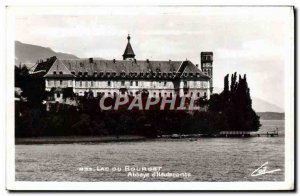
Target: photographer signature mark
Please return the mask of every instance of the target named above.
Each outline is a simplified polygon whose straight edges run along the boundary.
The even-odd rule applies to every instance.
[[[281,169],[269,170],[270,171],[266,170],[269,168],[267,166],[268,162],[266,162],[258,168],[252,172],[251,176],[258,176],[270,173],[275,173],[273,172],[281,171]]]

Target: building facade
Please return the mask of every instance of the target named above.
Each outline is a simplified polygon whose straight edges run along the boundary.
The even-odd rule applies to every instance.
[[[43,76],[45,79],[45,87],[47,91],[54,89],[72,88],[74,93],[81,97],[88,92],[92,92],[94,96],[118,94],[123,94],[134,95],[145,92],[152,96],[174,96],[178,95],[183,96],[205,97],[209,98],[213,88],[212,72],[213,52],[201,52],[201,69],[188,60],[182,61],[174,61],[170,60],[164,61],[153,61],[148,59],[144,60],[136,60],[130,41],[130,36],[128,35],[128,42],[123,55],[123,60],[102,60],[90,58],[88,59],[82,59],[68,60],[60,59],[54,56],[45,61],[39,61],[33,70],[33,73],[44,73]],[[58,90],[54,98],[58,99],[63,98]]]

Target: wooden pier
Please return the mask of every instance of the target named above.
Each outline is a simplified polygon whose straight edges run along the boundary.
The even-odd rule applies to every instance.
[[[259,133],[255,135],[259,136],[257,137],[264,136],[270,137],[279,136],[278,131],[279,130],[275,130],[273,131],[269,131],[266,133]]]
[[[279,136],[278,129],[275,130],[266,132],[267,133],[260,133],[245,131],[221,131],[219,135],[222,137],[251,137],[256,136],[258,137],[263,136],[270,137]]]

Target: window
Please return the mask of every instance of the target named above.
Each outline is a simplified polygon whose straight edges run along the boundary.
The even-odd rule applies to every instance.
[[[57,93],[57,98],[60,98],[60,93]]]
[[[186,89],[187,85],[187,81],[184,81],[184,86]]]
[[[133,81],[130,81],[130,86],[133,86]]]
[[[79,86],[82,87],[82,81],[79,81]]]
[[[136,83],[136,86],[138,86],[138,81],[134,82]]]
[[[164,82],[164,86],[168,85],[167,84],[167,82]]]
[[[200,97],[200,92],[198,92],[197,95],[197,97]]]
[[[107,86],[111,86],[111,81],[108,81],[107,84]]]
[[[53,71],[53,74],[56,75],[56,71]]]
[[[60,84],[61,86],[63,82],[61,81],[63,80],[60,80]]]
[[[94,82],[94,81],[91,81],[91,85],[93,88]]]
[[[121,81],[121,86],[124,86],[125,85],[125,81]]]

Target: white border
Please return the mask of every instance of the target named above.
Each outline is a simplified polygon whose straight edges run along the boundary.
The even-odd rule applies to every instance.
[[[8,33],[6,35],[6,92],[6,152],[6,187],[10,190],[114,190],[112,191],[121,190],[288,190],[293,189],[294,181],[294,65],[294,35],[293,30],[294,26],[293,15],[293,10],[291,7],[289,16],[291,22],[289,27],[290,33],[286,36],[288,45],[291,46],[290,51],[286,51],[286,57],[284,77],[285,79],[285,111],[286,116],[285,127],[285,182],[15,182],[15,158],[14,135],[14,82],[13,78],[14,66],[7,66],[14,64],[14,13],[20,13],[24,14],[28,13],[28,9],[24,9],[18,6],[17,11],[10,8],[6,9],[6,29]],[[36,7],[29,10],[31,15],[33,9],[35,14],[49,14],[50,7],[43,9]],[[53,1],[44,3],[38,2],[40,4],[64,6],[73,4],[62,2]],[[56,9],[50,14],[66,14],[65,7],[61,9]],[[11,1],[9,5],[16,5],[20,6],[26,4],[19,1]],[[76,9],[80,8],[82,11],[72,13],[84,13],[87,7],[83,9],[79,7],[73,7],[67,9]],[[72,5],[86,5],[88,1],[78,3]],[[29,5],[36,5],[36,2],[30,0]],[[95,5],[94,1],[89,5]],[[181,8],[186,10],[186,7]],[[89,12],[91,15],[93,12]]]

